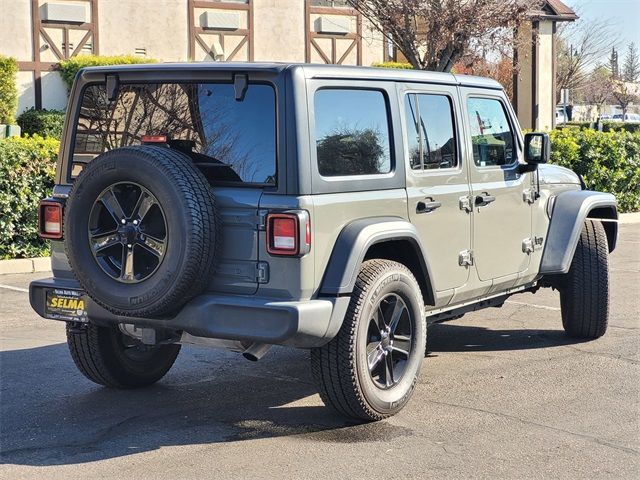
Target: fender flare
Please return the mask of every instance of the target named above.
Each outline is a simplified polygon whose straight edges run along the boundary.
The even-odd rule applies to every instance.
[[[560,193],[555,198],[551,214],[551,219],[546,242],[542,257],[540,269],[540,274],[564,274],[568,272],[575,252],[584,221],[588,218],[596,218],[608,220],[605,224],[610,252],[615,248],[618,227],[617,222],[618,216],[616,198],[611,194],[585,190],[574,190]]]
[[[397,240],[405,240],[410,242],[415,249],[420,264],[420,268],[427,281],[426,302],[432,302],[435,298],[435,292],[432,282],[431,269],[416,227],[406,220],[399,217],[372,217],[355,220],[344,227],[337,239],[324,274],[320,290],[320,294],[324,296],[332,296],[349,294],[353,291],[358,273],[367,252],[372,245],[383,242]]]

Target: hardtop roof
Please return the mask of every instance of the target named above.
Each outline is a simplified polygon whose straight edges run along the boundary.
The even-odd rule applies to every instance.
[[[196,72],[215,71],[230,71],[251,73],[257,71],[268,71],[274,73],[280,73],[286,70],[302,69],[305,78],[340,79],[391,81],[446,84],[468,86],[493,89],[502,89],[501,84],[492,79],[483,77],[419,70],[337,65],[272,62],[268,63],[252,62],[186,62],[184,63],[152,63],[88,67],[82,70],[88,73],[105,73],[155,71],[166,73],[172,71],[192,71]]]

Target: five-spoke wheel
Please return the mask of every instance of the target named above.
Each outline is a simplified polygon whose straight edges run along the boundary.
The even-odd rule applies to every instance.
[[[372,380],[381,388],[389,388],[398,383],[401,379],[411,351],[412,339],[412,328],[407,305],[401,297],[394,293],[390,293],[379,301],[377,307],[373,310],[370,320],[367,338],[367,363]]]
[[[148,189],[135,183],[120,182],[105,189],[95,201],[90,214],[89,227],[89,237],[90,247],[94,257],[104,272],[122,283],[136,283],[142,281],[154,273],[161,263],[167,247],[168,235],[165,215],[158,201]]]

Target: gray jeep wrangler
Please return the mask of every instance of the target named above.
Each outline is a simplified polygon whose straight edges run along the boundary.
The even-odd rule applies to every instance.
[[[118,388],[146,386],[160,380],[173,364],[183,343],[234,349],[256,361],[274,344],[310,349],[312,370],[324,402],[350,417],[376,421],[400,411],[410,398],[425,354],[427,323],[455,318],[471,310],[499,306],[512,294],[552,286],[560,292],[563,327],[570,336],[594,339],[606,333],[608,317],[608,254],[616,247],[617,203],[611,194],[588,191],[579,176],[564,168],[547,165],[550,141],[545,133],[522,134],[501,85],[489,79],[427,72],[311,65],[215,63],[88,68],[79,73],[70,97],[53,194],[40,205],[40,234],[51,239],[53,277],[30,284],[30,304],[43,318],[65,321],[70,352],[79,370],[95,383]]]

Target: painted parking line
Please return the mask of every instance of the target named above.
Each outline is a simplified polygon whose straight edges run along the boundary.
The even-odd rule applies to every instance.
[[[548,310],[553,311],[558,311],[562,310],[558,307],[555,307],[540,305],[523,302],[513,301],[508,300],[504,303],[519,305],[527,306],[535,308]]]
[[[25,288],[11,286],[9,285],[0,284],[0,288],[9,290],[27,293],[29,292],[29,290]]]

